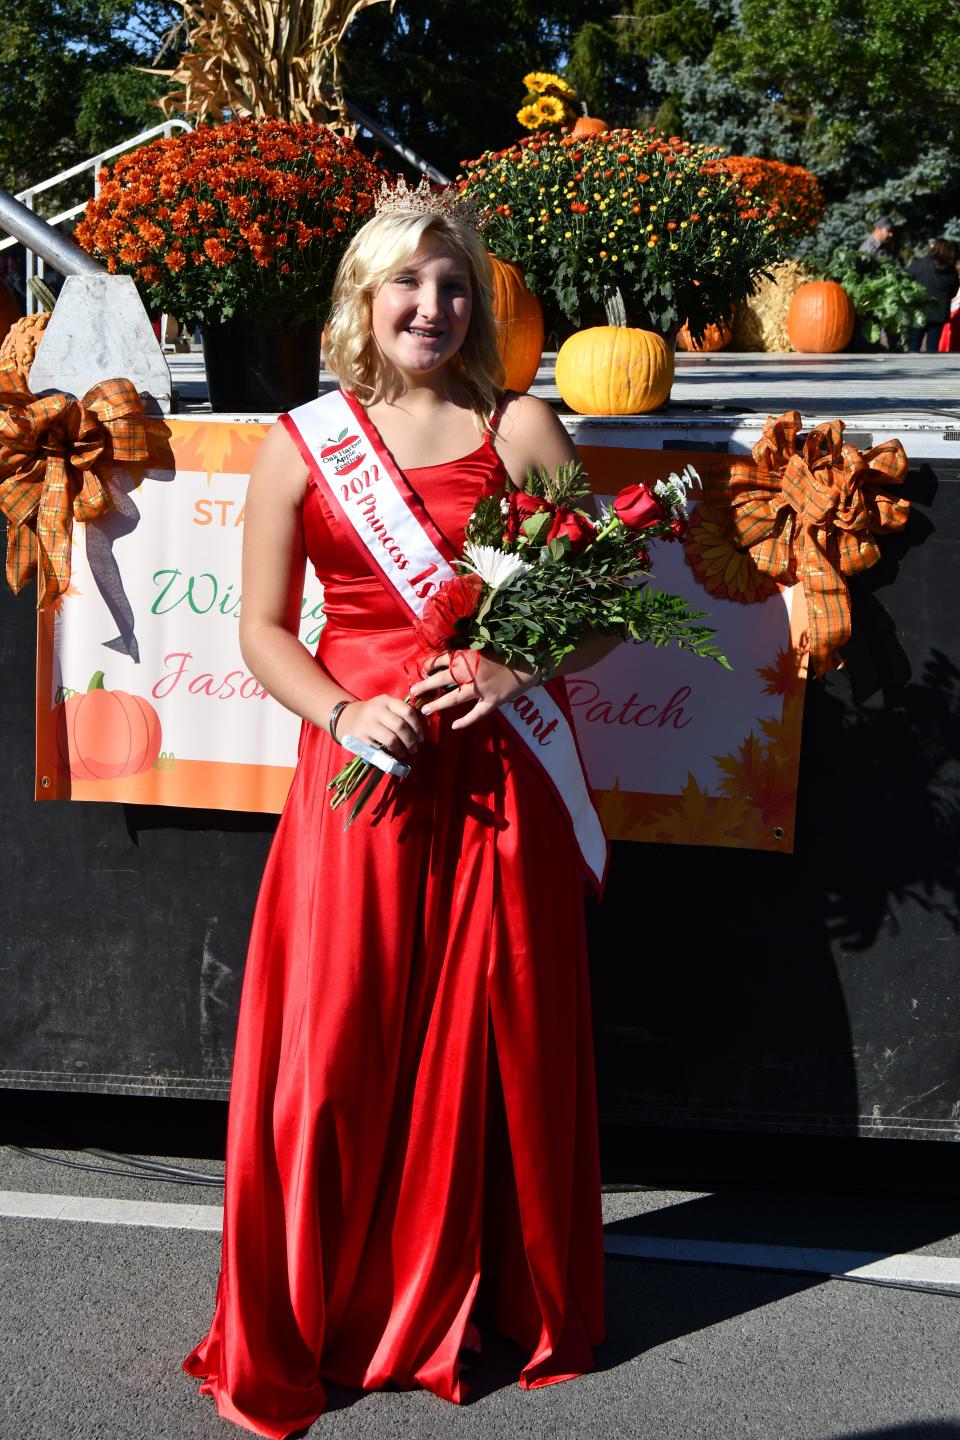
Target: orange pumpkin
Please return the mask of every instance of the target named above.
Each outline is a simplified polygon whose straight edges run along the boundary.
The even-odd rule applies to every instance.
[[[22,316],[22,310],[14,293],[4,281],[0,279],[0,341],[4,338],[12,326]]]
[[[506,370],[505,388],[523,393],[528,390],[536,376],[543,348],[544,324],[540,302],[526,285],[519,267],[512,263],[490,256],[493,272],[493,308],[498,327],[498,346]]]
[[[855,310],[845,290],[836,281],[808,281],[796,290],[790,302],[786,324],[788,338],[796,350],[807,353],[832,353],[842,350],[852,337],[855,323]]]
[[[573,410],[582,414],[612,415],[645,413],[663,405],[669,397],[674,374],[674,356],[672,348],[663,337],[656,333],[628,327],[600,326],[577,332],[562,344],[556,361],[556,384],[565,403]]]
[[[62,706],[58,720],[58,746],[62,763],[72,777],[85,780],[112,779],[139,774],[151,768],[160,753],[162,738],[160,720],[153,706],[142,697],[121,691],[109,691],[103,688],[104,674],[99,670],[94,675],[85,694],[72,696]]]
[[[679,350],[698,352],[710,352],[723,349],[729,344],[733,337],[732,323],[724,321],[706,326],[702,340],[698,343],[692,339],[688,323],[684,324],[677,335],[676,346]]]
[[[596,135],[608,132],[610,127],[604,120],[582,114],[575,123],[571,132],[572,136],[587,136]]]

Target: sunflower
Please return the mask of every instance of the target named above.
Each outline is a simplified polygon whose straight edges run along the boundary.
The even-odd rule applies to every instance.
[[[541,123],[540,113],[537,105],[530,104],[523,107],[517,112],[517,119],[521,125],[530,130],[536,130],[540,127]]]
[[[531,72],[523,78],[523,83],[527,89],[535,94],[541,94],[546,88],[548,84],[556,78],[556,77],[544,72]]]
[[[572,100],[576,98],[576,91],[569,83],[559,76],[551,74],[550,79],[549,91],[557,92],[562,96],[568,99]]]
[[[698,581],[707,592],[722,598],[743,603],[765,600],[779,589],[778,585],[757,569],[748,551],[738,547],[732,534],[728,510],[701,504],[692,511],[689,528],[684,539],[684,557]]]
[[[541,125],[559,125],[566,119],[567,109],[562,100],[548,95],[541,95],[533,108],[537,112]]]

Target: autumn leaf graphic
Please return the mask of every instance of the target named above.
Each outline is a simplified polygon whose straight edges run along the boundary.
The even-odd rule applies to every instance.
[[[71,579],[66,588],[60,591],[54,600],[52,607],[53,613],[58,616],[62,613],[64,601],[68,598],[81,595],[82,591],[77,587]]]
[[[655,813],[655,833],[648,838],[668,843],[729,846],[742,843],[735,832],[745,819],[747,803],[742,796],[711,796],[706,790],[702,790],[693,774],[688,772],[687,782],[679,798],[667,809]]]
[[[794,731],[793,725],[782,717],[761,720],[760,724],[767,746],[771,747],[785,755],[790,749]]]
[[[789,753],[776,746],[766,746],[751,732],[739,748],[737,754],[713,757],[722,775],[720,786],[722,794],[742,797],[759,812],[762,826],[772,832],[775,827],[785,829],[792,823],[796,799],[796,772]]]
[[[597,792],[595,796],[598,811],[605,833],[612,839],[635,839],[633,831],[638,821],[642,819],[647,810],[643,796],[620,789],[619,779],[615,779],[611,789]]]
[[[225,472],[242,475],[249,474],[268,426],[261,424],[240,424],[232,425],[219,422],[176,420],[171,423],[173,449],[178,469],[206,470],[208,481],[214,472]]]
[[[800,651],[792,648],[779,648],[775,661],[769,666],[758,667],[756,673],[766,682],[763,687],[763,693],[788,697],[802,693],[805,682],[802,668],[805,657]]]

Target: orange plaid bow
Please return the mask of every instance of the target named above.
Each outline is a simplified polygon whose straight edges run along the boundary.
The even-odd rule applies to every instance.
[[[158,422],[147,416],[133,383],[125,379],[115,379],[93,386],[79,402],[61,393],[41,398],[33,396],[11,361],[0,367],[0,509],[8,521],[6,577],[15,594],[42,568],[38,608],[44,608],[67,590],[71,572],[72,521],[94,521],[111,507],[114,501],[97,468],[114,463],[144,463],[149,457],[149,435]]]
[[[909,516],[909,500],[884,493],[885,486],[903,484],[909,464],[900,440],[890,440],[863,453],[842,443],[843,421],[837,420],[811,430],[798,450],[801,415],[794,411],[767,420],[762,439],[753,447],[753,462],[733,463],[728,478],[715,477],[705,484],[706,498],[721,500],[730,507],[733,536],[760,572],[783,584],[802,583],[808,609],[810,659],[816,676],[842,665],[836,652],[851,638],[851,609],[846,577],[869,569],[881,555],[874,535],[903,528]]]

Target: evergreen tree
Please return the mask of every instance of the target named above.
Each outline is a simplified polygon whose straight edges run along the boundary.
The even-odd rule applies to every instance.
[[[828,203],[823,222],[807,247],[826,255],[839,244],[857,245],[881,213],[897,220],[904,250],[922,247],[938,233],[960,239],[960,190],[954,160],[960,146],[960,32],[954,7],[937,0],[671,0],[633,0],[590,35],[587,49],[592,85],[609,100],[610,118],[620,123],[656,123],[661,130],[741,154],[753,154],[807,167],[819,178]],[[623,75],[632,83],[632,104],[616,106]],[[607,81],[597,73],[605,64]]]
[[[0,184],[12,191],[26,187],[163,119],[153,102],[164,90],[163,80],[137,72],[132,66],[151,64],[162,47],[164,35],[176,26],[179,6],[150,0],[0,0]],[[57,190],[52,203],[61,209],[70,197]]]
[[[392,11],[386,6],[373,6],[358,15],[345,38],[342,61],[343,86],[346,97],[390,129],[428,161],[447,174],[456,174],[463,160],[512,143],[522,131],[515,117],[524,97],[523,76],[530,71],[562,69],[580,29],[589,20],[611,24],[616,0],[555,0],[548,8],[531,0],[420,0],[415,4],[399,0]]]

